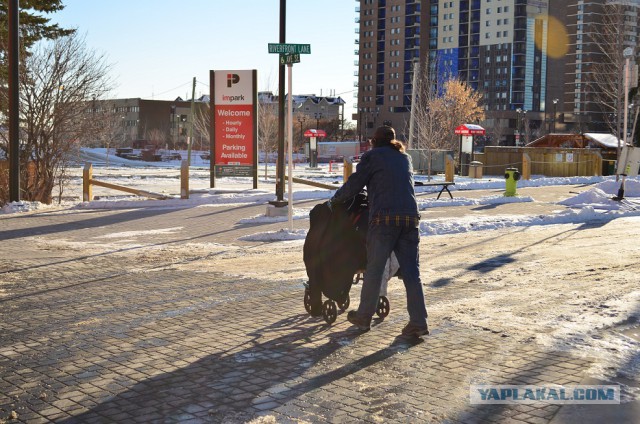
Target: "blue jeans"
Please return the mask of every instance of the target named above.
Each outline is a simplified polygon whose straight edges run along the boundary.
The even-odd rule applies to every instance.
[[[357,313],[359,317],[370,319],[376,311],[385,265],[390,256],[392,251],[395,252],[399,265],[407,296],[407,308],[411,324],[422,326],[427,325],[427,312],[419,269],[419,229],[414,227],[376,225],[369,227],[367,235],[367,266],[365,271],[360,303]]]

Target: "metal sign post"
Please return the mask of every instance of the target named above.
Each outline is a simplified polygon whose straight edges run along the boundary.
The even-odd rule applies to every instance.
[[[288,70],[288,105],[287,118],[288,126],[287,130],[288,156],[288,216],[289,230],[293,231],[293,195],[292,191],[293,169],[292,143],[293,139],[292,135],[293,131],[292,104],[292,70],[293,66],[290,62],[287,66]]]
[[[279,54],[280,70],[286,64],[289,68],[289,110],[291,114],[291,65],[300,61],[300,54],[311,54],[310,44],[291,44],[282,42],[280,43],[268,43],[268,52],[271,54]],[[284,205],[280,204],[282,200],[282,185],[281,177],[284,177],[284,160],[279,159],[282,157],[284,159],[284,150],[279,144],[277,168],[276,194],[277,200],[273,204],[279,207]],[[279,121],[282,126],[284,111],[280,109],[284,107],[282,101],[282,92],[279,97],[279,104],[282,105],[279,109]],[[280,91],[284,91],[284,74],[281,73]],[[284,41],[284,36],[281,36],[281,41]],[[291,119],[288,127],[292,126]],[[291,194],[289,201],[291,203]],[[289,183],[291,185],[291,177]],[[291,132],[291,127],[288,131]]]

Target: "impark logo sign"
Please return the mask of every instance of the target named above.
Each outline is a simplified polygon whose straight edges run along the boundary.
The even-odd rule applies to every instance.
[[[253,167],[257,166],[256,156],[257,144],[256,127],[257,129],[256,105],[257,97],[255,83],[256,76],[254,70],[213,71],[212,117],[214,140],[214,148],[213,163],[219,176],[251,176]]]

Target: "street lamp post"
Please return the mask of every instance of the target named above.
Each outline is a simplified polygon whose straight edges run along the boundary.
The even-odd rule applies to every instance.
[[[629,104],[629,100],[628,96],[629,92],[630,66],[630,60],[634,53],[634,48],[628,47],[623,50],[623,55],[625,59],[624,76],[624,107],[623,111],[624,115],[623,120],[623,145],[626,146],[628,137],[628,124]],[[617,195],[612,199],[617,200],[621,200],[624,198],[625,182],[627,174],[626,173],[626,167],[627,157],[623,158],[621,157],[622,147],[620,143],[620,139],[618,139],[617,160],[616,178],[618,178],[619,172],[622,176],[622,181]]]
[[[322,120],[322,114],[320,113],[315,113],[314,115],[317,122],[316,127],[316,129],[319,129],[319,122],[321,118]]]
[[[557,109],[557,105],[559,101],[559,99],[555,98],[552,100],[553,104],[553,109],[552,128],[552,132],[555,133],[556,131],[556,123]]]
[[[312,152],[313,156],[313,166],[314,168],[318,166],[318,144],[317,141]],[[321,118],[322,120],[322,113],[316,113],[316,118],[317,122],[316,129],[319,129],[319,122]]]
[[[122,117],[121,115],[122,133],[122,145],[123,147],[126,146],[126,117],[124,114]]]
[[[522,141],[522,145],[526,145],[528,140],[524,139],[527,135],[527,123],[526,118],[527,110],[523,110],[522,112],[523,116],[522,123],[523,130],[522,133],[523,133],[521,137]]]
[[[517,118],[517,135],[516,146],[522,145],[527,144],[523,142],[523,127],[525,123],[526,116],[527,110],[524,110],[520,108],[516,108]]]
[[[517,135],[515,144],[516,148],[520,143],[521,134],[521,119],[522,109],[517,107],[516,111],[517,115],[516,130],[516,135]]]
[[[629,101],[628,94],[629,90],[630,66],[630,59],[633,55],[633,48],[629,47],[623,51],[623,55],[625,59],[625,65],[624,88],[624,116],[623,120],[624,122],[623,126],[624,130],[623,137],[624,144],[626,145],[627,141],[628,123],[628,109]],[[619,142],[618,151],[618,159],[620,159],[620,153],[621,147]]]
[[[298,114],[297,119],[300,125],[300,129],[301,145],[304,146],[305,142],[304,142],[303,123],[307,122],[306,121],[306,115],[300,114]]]

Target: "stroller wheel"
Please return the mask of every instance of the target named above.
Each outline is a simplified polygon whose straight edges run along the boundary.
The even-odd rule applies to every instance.
[[[310,314],[312,313],[311,304],[311,294],[308,288],[305,289],[304,298],[304,306],[306,311]]]
[[[337,316],[337,309],[336,304],[334,301],[330,300],[326,300],[323,305],[322,312],[325,320],[328,324],[332,324],[336,320]]]
[[[380,318],[384,318],[389,315],[390,309],[390,304],[388,298],[385,296],[380,296],[377,308],[376,313]]]
[[[350,298],[348,293],[343,303],[338,303],[338,307],[339,307],[341,311],[344,311],[349,307],[350,303]]]

